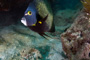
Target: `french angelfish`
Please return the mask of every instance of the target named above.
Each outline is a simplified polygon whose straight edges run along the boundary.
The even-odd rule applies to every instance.
[[[28,27],[32,30],[36,32],[42,36],[44,37],[44,35],[47,36],[49,36],[44,33],[47,32],[54,32],[55,30],[54,23],[50,29],[48,28],[51,26],[48,25],[46,21],[47,21],[48,17],[49,17],[48,14],[44,17],[44,18],[40,16],[38,12],[35,4],[35,0],[34,1],[30,3],[24,14],[23,19],[22,17],[21,21],[24,25]]]

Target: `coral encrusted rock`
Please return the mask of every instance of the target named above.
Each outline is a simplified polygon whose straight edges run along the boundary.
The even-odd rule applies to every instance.
[[[75,20],[75,21],[69,29],[67,29],[67,31],[62,34],[61,35],[61,39],[63,47],[63,49],[70,60],[77,60],[75,59],[79,60],[83,60],[82,59],[86,60],[90,60],[90,15],[86,10],[82,10],[78,16]]]
[[[90,5],[90,0],[81,0],[82,4],[83,4],[84,8],[80,13],[75,20],[75,21],[69,29],[67,29],[67,31],[65,33],[61,34],[61,39],[63,47],[63,49],[70,60],[90,60],[90,9],[89,11]]]
[[[23,60],[26,59],[34,60],[34,59],[38,60],[38,58],[42,58],[41,54],[39,53],[41,52],[34,48],[26,48],[28,49],[23,49],[21,53],[20,54]]]

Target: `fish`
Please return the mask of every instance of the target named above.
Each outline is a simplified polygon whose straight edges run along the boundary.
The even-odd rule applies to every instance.
[[[44,33],[46,32],[55,32],[55,26],[53,22],[51,21],[52,22],[52,26],[47,23],[48,21],[47,22],[49,15],[48,13],[46,16],[42,17],[38,12],[36,1],[34,0],[34,1],[30,3],[25,12],[24,15],[21,20],[22,23],[33,31],[37,32],[38,34],[44,37],[44,35],[47,36],[49,36]],[[40,8],[39,7],[39,9],[40,9]],[[49,22],[50,22],[50,21],[49,20]]]

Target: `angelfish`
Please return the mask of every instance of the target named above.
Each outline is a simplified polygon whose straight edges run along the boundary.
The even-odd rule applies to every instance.
[[[44,37],[44,35],[47,36],[45,33],[46,32],[51,32],[51,29],[53,29],[52,33],[53,32],[55,31],[55,28],[53,28],[49,29],[49,26],[46,21],[48,17],[48,14],[43,18],[38,14],[35,4],[34,0],[33,2],[31,2],[25,12],[23,17],[22,17],[21,21],[24,25],[28,27],[32,30],[36,32],[42,36]]]

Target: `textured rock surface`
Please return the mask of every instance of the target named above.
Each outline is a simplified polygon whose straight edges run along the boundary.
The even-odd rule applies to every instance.
[[[42,58],[41,54],[39,53],[41,52],[36,49],[32,48],[24,48],[20,54],[22,58],[22,60],[26,59],[35,60],[33,59],[39,60],[37,59]]]
[[[74,10],[68,9],[64,9],[66,10],[61,10],[57,11],[57,12],[54,16],[54,21],[56,28],[56,32],[60,34],[61,33],[65,31],[66,31],[67,27],[68,29],[74,21],[78,14],[79,14],[80,10],[81,9]]]
[[[75,21],[72,25],[66,32],[61,35],[61,39],[63,47],[63,49],[70,60],[76,60],[77,57],[77,60],[90,60],[90,10],[89,12],[90,8],[89,10],[90,6],[90,0],[81,0],[82,3],[84,7],[84,9],[83,9],[75,20]]]
[[[77,59],[75,58],[79,58],[77,60],[85,59],[89,59],[90,60],[90,36],[89,38],[90,32],[90,17],[89,19],[90,15],[90,14],[83,10],[76,19],[74,23],[72,25],[66,32],[61,35],[61,39],[63,47],[63,49],[68,57],[70,58],[68,59],[75,60]]]
[[[85,9],[89,14],[90,12],[90,0],[81,0],[82,3]]]
[[[36,58],[39,57],[38,60],[50,60],[48,59],[53,60],[65,59],[63,55],[62,45],[61,44],[60,39],[56,39],[60,37],[54,38],[55,36],[52,35],[52,36],[53,38],[46,37],[48,38],[48,40],[42,37],[38,34],[32,31],[26,27],[25,27],[22,25],[10,25],[12,26],[4,27],[0,27],[0,59],[3,60],[16,60],[14,59],[18,60],[22,60],[29,59],[33,60],[34,58],[32,57],[37,55],[31,55],[35,53],[35,54],[38,54]],[[52,34],[47,33],[50,37],[51,35]],[[42,55],[42,58],[39,58],[41,57]],[[35,52],[36,50],[36,53]]]

